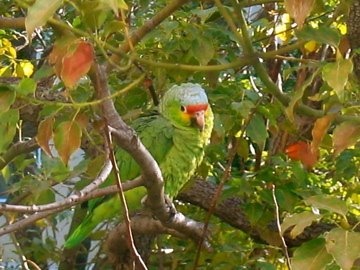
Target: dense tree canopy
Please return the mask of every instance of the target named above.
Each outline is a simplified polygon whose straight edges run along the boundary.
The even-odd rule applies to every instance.
[[[123,0],[2,0],[0,7],[0,177],[1,253],[14,254],[12,263],[4,254],[0,265],[36,269],[299,269],[360,269],[360,185],[359,178],[360,156],[360,99],[359,90],[360,68],[360,0],[230,0],[198,1],[176,0],[171,1]],[[199,83],[206,89],[215,117],[214,127],[204,160],[193,177],[171,205],[163,197],[163,183],[159,168],[130,127],[133,120],[155,108],[164,92],[173,85],[185,82]],[[146,207],[131,214],[131,231],[125,213],[104,222],[82,245],[70,250],[63,248],[64,239],[84,218],[90,199],[121,192],[116,180],[115,155],[119,148],[125,149],[139,164],[143,175],[135,179],[121,179],[124,192],[142,185],[148,189]],[[102,187],[105,179],[113,179],[113,186]]]

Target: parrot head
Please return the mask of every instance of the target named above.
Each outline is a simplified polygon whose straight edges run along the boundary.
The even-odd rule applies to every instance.
[[[203,88],[199,84],[186,83],[179,85],[175,85],[168,90],[164,95],[161,101],[160,106],[160,113],[166,118],[175,126],[179,128],[184,128],[188,127],[192,128],[196,128],[203,132],[205,127],[208,114],[211,114],[208,99],[206,94]]]

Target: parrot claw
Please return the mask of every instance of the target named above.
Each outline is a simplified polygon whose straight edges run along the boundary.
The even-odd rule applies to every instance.
[[[165,203],[167,206],[169,210],[168,212],[170,213],[170,218],[171,220],[174,215],[175,217],[176,212],[177,212],[174,204],[170,198],[165,194],[164,200],[165,198]]]

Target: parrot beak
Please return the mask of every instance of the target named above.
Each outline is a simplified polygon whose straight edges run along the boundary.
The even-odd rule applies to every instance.
[[[203,131],[205,127],[205,112],[206,111],[202,110],[193,113],[191,119],[192,117],[192,122],[194,125],[194,126],[198,127],[200,131]]]

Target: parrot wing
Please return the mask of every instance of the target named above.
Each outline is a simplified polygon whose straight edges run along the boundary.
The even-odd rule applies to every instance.
[[[142,142],[159,164],[165,160],[167,154],[173,146],[173,138],[174,128],[168,120],[158,114],[154,114],[148,116],[140,117],[132,123],[132,126],[137,133]],[[121,207],[119,197],[114,195],[106,197],[106,199],[102,198],[91,200],[88,207],[88,214],[84,220],[73,232],[66,241],[64,245],[65,248],[72,248],[79,244],[88,237],[96,226],[105,220],[113,217],[120,213]],[[120,176],[122,180],[130,180],[140,175],[140,167],[130,155],[125,151],[121,149],[116,153],[117,161],[119,166]],[[129,209],[133,210],[140,205],[141,198],[147,193],[144,187],[139,187],[125,193]]]

